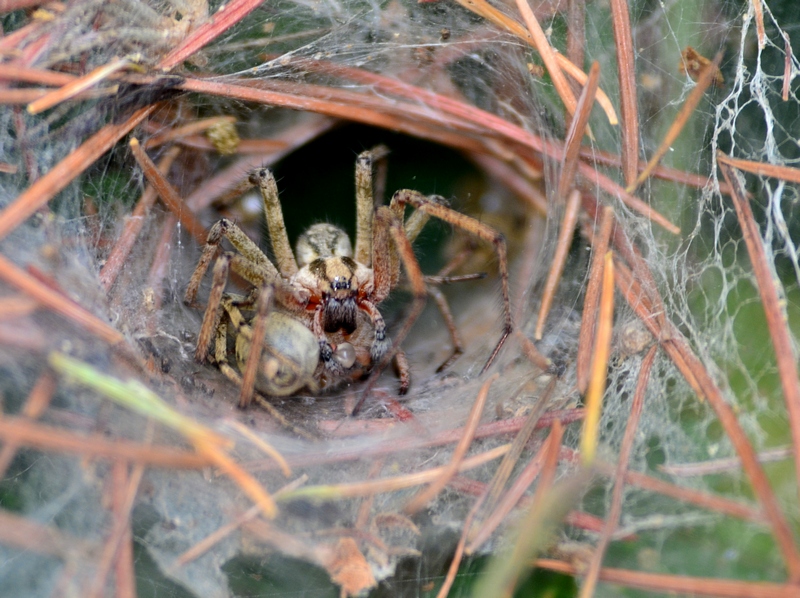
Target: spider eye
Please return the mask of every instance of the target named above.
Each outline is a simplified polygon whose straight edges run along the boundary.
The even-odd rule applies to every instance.
[[[353,345],[345,342],[338,345],[333,355],[333,357],[340,365],[346,369],[350,368],[354,365],[356,357]]]

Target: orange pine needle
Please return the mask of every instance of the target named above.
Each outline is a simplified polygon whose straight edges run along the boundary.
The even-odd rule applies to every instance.
[[[800,169],[797,168],[741,159],[731,157],[719,151],[716,156],[718,163],[726,165],[758,175],[771,177],[794,183],[800,183]],[[732,186],[728,183],[729,194],[733,195],[735,189],[740,189],[740,185]],[[747,197],[746,191],[743,197]]]
[[[201,246],[205,244],[207,237],[207,233],[205,228],[194,215],[171,184],[167,181],[146,153],[136,138],[132,138],[129,145],[136,160],[142,169],[146,179],[153,187],[165,204],[187,230],[197,241]]]
[[[27,108],[28,113],[32,115],[38,114],[66,100],[72,98],[103,80],[112,74],[126,68],[131,65],[131,60],[127,58],[118,58],[96,69],[84,76],[74,80],[60,88],[29,104]]]
[[[605,389],[613,323],[614,299],[614,265],[612,253],[607,251],[604,259],[603,280],[600,301],[599,316],[592,361],[591,375],[585,401],[586,411],[580,445],[581,460],[584,466],[590,466],[594,461],[596,453],[599,423],[602,407],[602,399]]]
[[[639,144],[639,134],[638,101],[636,83],[636,74],[631,26],[628,3],[626,0],[611,0],[610,4],[615,44],[620,95],[621,129],[621,156],[623,176],[626,185],[632,185],[636,178],[638,166]]]
[[[581,317],[582,318],[577,351],[576,365],[577,389],[582,394],[586,392],[589,382],[592,351],[595,344],[595,327],[597,319],[597,309],[599,302],[603,268],[603,260],[608,250],[611,233],[614,222],[614,211],[609,205],[603,208],[598,232],[592,238],[592,258]]]
[[[578,217],[581,200],[581,192],[575,188],[567,199],[565,211],[560,230],[555,254],[553,258],[543,292],[534,336],[536,340],[541,340],[547,316],[554,300],[557,287],[562,275],[567,259]]]

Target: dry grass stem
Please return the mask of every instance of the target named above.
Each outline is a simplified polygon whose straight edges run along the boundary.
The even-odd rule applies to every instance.
[[[792,57],[794,56],[790,41],[789,35],[785,32],[782,32],[784,40],[784,49],[785,55],[783,81],[781,98],[786,103],[789,99],[790,88],[792,77]]]
[[[66,73],[28,67],[11,63],[0,63],[0,77],[4,80],[8,80],[50,86],[63,86],[71,83],[76,80],[76,76]]]
[[[585,0],[568,0],[567,7],[567,57],[572,64],[579,65],[584,64],[586,36],[586,28],[585,17],[586,13]]]
[[[226,4],[215,14],[184,38],[181,43],[162,59],[158,67],[166,72],[170,70],[187,59],[207,44],[223,34],[263,3],[264,0],[233,0]]]
[[[384,493],[413,487],[432,482],[441,476],[447,467],[438,467],[412,474],[397,476],[370,481],[324,486],[307,486],[292,492],[288,492],[280,496],[278,500],[289,500],[303,497],[317,499],[338,499],[365,496],[377,493]],[[510,449],[510,444],[504,444],[488,451],[464,459],[459,466],[458,472],[467,471],[501,457]]]
[[[45,371],[39,377],[28,396],[20,411],[20,417],[32,420],[38,419],[49,405],[56,388],[56,381],[51,372]],[[4,478],[9,466],[17,453],[20,444],[11,440],[6,439],[0,451],[0,479]]]
[[[534,336],[535,340],[541,340],[545,328],[546,320],[555,298],[557,289],[564,270],[578,219],[581,202],[581,192],[577,189],[573,189],[566,200],[564,214],[561,224],[555,252],[542,293],[540,306]]]
[[[90,598],[102,598],[106,593],[107,577],[119,553],[130,551],[132,556],[130,517],[144,470],[143,464],[137,464],[129,476],[127,470],[129,465],[124,461],[116,461],[112,466],[112,471],[107,483],[111,486],[113,523],[106,542],[98,560],[95,576],[89,594]],[[120,587],[120,580],[117,578],[117,596],[125,594],[132,596],[129,584],[133,582],[131,561],[130,571],[125,571],[125,576],[129,579],[129,583],[124,589]],[[129,545],[127,549],[123,548],[123,544]]]
[[[715,474],[727,472],[737,471],[741,469],[741,461],[736,457],[717,459],[705,461],[680,464],[664,465],[660,465],[660,470],[671,476],[680,477],[691,477]],[[758,460],[763,463],[779,461],[790,458],[793,454],[794,450],[792,446],[785,446],[758,452]]]
[[[520,458],[544,412],[548,405],[559,379],[553,376],[542,394],[531,409],[530,413],[526,416],[524,425],[515,436],[510,450],[505,456],[495,471],[491,481],[487,487],[488,493],[486,498],[484,511],[489,511],[495,508],[497,501]],[[527,381],[510,400],[524,390],[527,385]]]
[[[222,526],[181,554],[176,560],[173,565],[174,569],[184,566],[202,555],[223,539],[238,529],[243,525],[257,517],[261,512],[260,507],[256,505],[226,525]]]
[[[29,518],[14,514],[4,510],[0,510],[0,543],[24,551],[29,551],[37,554],[53,556],[65,561],[82,553],[86,556],[93,547],[89,543],[68,535],[51,526],[38,523]]]
[[[658,164],[651,173],[651,177],[701,189],[708,185],[710,180],[709,176],[690,173],[677,169]],[[594,164],[621,168],[622,162],[620,156],[599,150],[591,147],[581,146],[580,157]],[[730,194],[730,187],[723,182],[719,182],[719,189],[721,194]],[[638,162],[638,171],[642,172],[647,165],[643,162]]]
[[[234,419],[230,419],[225,422],[228,425],[241,435],[248,440],[277,463],[281,470],[284,476],[288,477],[292,475],[292,471],[285,459],[271,444],[253,432],[246,426]]]
[[[701,507],[717,513],[763,524],[767,523],[764,514],[759,509],[741,502],[701,491],[672,484],[663,480],[634,471],[626,471],[625,476],[625,482],[631,485]],[[596,466],[598,470],[610,476],[615,475],[614,466],[597,463]]]
[[[127,472],[128,464],[117,460],[112,467],[112,509],[114,513],[116,529],[119,520],[121,532],[114,567],[116,591],[117,598],[136,598],[136,577],[134,559],[133,535],[131,527],[131,513],[133,506],[133,500],[138,490],[143,469],[142,465],[137,465],[129,477]]]
[[[520,12],[529,33],[532,44],[539,53],[556,90],[570,116],[574,116],[577,109],[577,102],[556,58],[555,53],[531,8],[527,0],[516,0],[516,5]]]
[[[760,0],[751,0],[751,4],[753,7],[756,26],[758,46],[759,50],[760,51],[764,49],[766,44],[766,35],[764,21],[763,8]]]
[[[481,521],[476,521],[473,525],[472,533],[468,537],[469,543],[465,549],[467,554],[476,554],[482,546],[506,519],[511,512],[519,503],[524,493],[528,491],[533,483],[539,476],[546,458],[551,448],[552,441],[555,437],[552,432],[547,439],[530,459],[511,485],[495,506],[489,507],[491,510],[486,518]],[[487,491],[491,491],[492,487],[487,487]],[[541,480],[537,490],[542,484]]]

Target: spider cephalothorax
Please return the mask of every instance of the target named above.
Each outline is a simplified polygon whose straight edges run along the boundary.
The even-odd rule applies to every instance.
[[[415,258],[411,244],[432,215],[492,243],[499,257],[504,305],[505,322],[503,334],[483,369],[487,368],[511,330],[505,246],[502,236],[486,225],[449,208],[441,197],[426,197],[411,189],[396,192],[389,206],[374,206],[372,183],[372,162],[388,153],[384,147],[359,154],[356,165],[357,225],[355,247],[342,229],[327,223],[312,225],[298,240],[293,253],[289,243],[274,177],[265,167],[252,172],[249,181],[261,191],[275,264],[231,221],[223,218],[211,228],[206,245],[186,291],[185,302],[194,304],[201,280],[225,237],[239,253],[224,253],[221,267],[216,265],[211,294],[198,341],[196,359],[206,361],[212,336],[216,339],[213,358],[229,378],[239,377],[227,364],[227,333],[233,329],[239,368],[243,375],[240,406],[248,405],[254,386],[265,393],[289,395],[303,387],[328,388],[344,380],[357,379],[394,356],[400,380],[400,393],[405,393],[409,384],[408,362],[398,346],[422,309],[428,292],[434,295],[452,334],[454,350],[446,365],[462,352],[453,321],[440,293],[429,290]],[[409,314],[392,345],[378,306],[399,283],[401,262],[415,299]],[[248,297],[238,297],[223,292],[229,267],[255,286]],[[309,372],[310,338],[316,341],[319,354],[312,356],[319,362],[312,376]],[[257,312],[250,323],[241,315],[241,309]],[[279,372],[286,384],[282,386],[271,372]],[[407,205],[415,208],[410,217],[404,218]],[[287,370],[296,367],[294,376]]]

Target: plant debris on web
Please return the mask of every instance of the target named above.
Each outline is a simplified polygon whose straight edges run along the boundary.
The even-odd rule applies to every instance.
[[[11,595],[225,596],[268,592],[270,563],[301,563],[321,569],[342,595],[486,595],[487,589],[509,596],[531,566],[574,575],[584,595],[616,595],[617,587],[723,596],[793,594],[800,579],[800,558],[795,537],[800,439],[800,384],[796,370],[798,266],[796,86],[795,24],[781,22],[776,3],[648,3],[330,2],[80,2],[40,4],[21,0],[4,3],[0,51],[0,398],[0,593]],[[274,169],[290,242],[312,224],[328,221],[356,233],[356,155],[380,143],[388,146],[373,172],[376,203],[386,204],[398,188],[445,196],[450,214],[438,198],[411,256],[399,218],[382,231],[401,253],[388,259],[396,288],[380,309],[391,339],[403,336],[425,294],[428,304],[399,346],[398,370],[411,373],[408,394],[398,394],[399,377],[378,358],[331,390],[318,392],[328,378],[317,374],[291,396],[261,396],[240,410],[238,339],[259,337],[273,312],[314,331],[314,319],[290,313],[286,297],[267,302],[241,268],[213,292],[238,295],[223,317],[245,323],[214,331],[210,361],[229,365],[194,360],[213,273],[199,284],[198,307],[182,301],[212,225],[224,217],[260,246],[267,260],[281,260],[280,242],[265,232],[262,202],[248,177],[255,168]],[[486,555],[484,576],[472,588],[461,564]],[[513,330],[493,360],[489,358],[510,318]],[[295,592],[313,577],[287,572]],[[293,178],[287,165],[294,160],[302,174]]]

